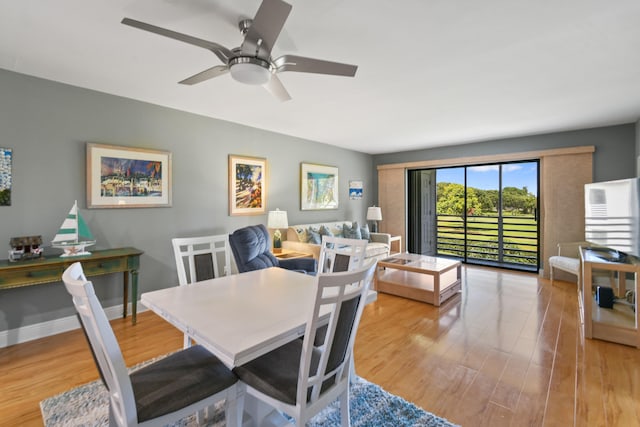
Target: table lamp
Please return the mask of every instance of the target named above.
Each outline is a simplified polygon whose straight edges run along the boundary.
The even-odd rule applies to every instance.
[[[267,227],[271,229],[275,229],[273,237],[273,253],[281,253],[282,249],[282,237],[280,229],[286,229],[288,226],[287,212],[277,209],[274,211],[268,211]]]
[[[380,207],[372,206],[373,207],[369,207],[367,211],[367,215],[366,219],[369,221],[373,221],[372,230],[370,231],[374,232],[378,232],[378,221],[382,221],[382,216],[381,209]]]

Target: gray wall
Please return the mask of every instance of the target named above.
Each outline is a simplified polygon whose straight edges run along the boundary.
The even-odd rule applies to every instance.
[[[456,158],[531,151],[579,146],[595,146],[594,161],[594,181],[604,181],[627,178],[636,176],[636,151],[640,152],[640,122],[613,126],[512,138],[476,143],[378,155],[373,156],[373,167],[375,172],[378,165],[431,160],[452,159]]]
[[[12,206],[0,208],[0,244],[9,250],[9,239],[14,236],[41,235],[49,243],[75,199],[97,240],[96,249],[135,246],[145,252],[141,260],[140,293],[174,285],[177,279],[170,241],[172,237],[227,233],[249,224],[266,223],[266,216],[228,216],[228,154],[234,154],[268,158],[268,209],[287,210],[290,224],[343,219],[365,221],[366,207],[374,202],[372,162],[370,155],[234,124],[97,92],[0,70],[0,146],[14,149]],[[173,153],[173,208],[86,209],[85,174],[86,141],[167,150]],[[0,290],[0,332],[71,315],[75,312],[61,283]],[[312,162],[339,167],[340,209],[327,211],[300,211],[300,162]],[[121,304],[121,275],[94,278],[96,290],[105,306]],[[347,183],[352,179],[364,180],[364,199],[349,200]]]
[[[640,162],[637,157],[640,157],[640,119],[636,122],[635,126],[636,132],[635,158],[637,163],[636,164],[636,176],[640,177]]]

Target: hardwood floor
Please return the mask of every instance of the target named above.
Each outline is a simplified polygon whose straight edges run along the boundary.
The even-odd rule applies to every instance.
[[[463,294],[438,307],[380,293],[378,301],[365,309],[356,344],[356,367],[359,375],[432,412],[464,426],[640,426],[640,350],[602,341],[581,339],[575,284],[558,282],[553,286],[536,275],[473,267],[463,267]],[[38,403],[42,399],[95,379],[98,375],[81,331],[73,331],[0,350],[0,426],[42,426]],[[129,319],[112,321],[128,366],[180,348],[182,344],[182,335],[166,322],[149,312],[139,314],[138,325],[131,326]]]

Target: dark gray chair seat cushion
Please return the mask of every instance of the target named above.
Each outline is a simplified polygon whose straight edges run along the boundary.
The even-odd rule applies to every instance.
[[[130,377],[135,398],[139,423],[175,411],[222,391],[237,382],[237,377],[215,356],[201,346],[193,346],[162,359],[131,374]]]
[[[303,350],[303,339],[297,339],[245,364],[234,368],[233,372],[246,384],[273,398],[294,406],[296,400],[297,386],[301,354]],[[360,297],[358,297],[344,302],[340,310],[339,319],[332,348],[328,358],[327,371],[331,371],[344,361]],[[320,356],[319,350],[314,348],[312,354],[311,373],[316,374]],[[332,377],[323,383],[321,390],[322,393],[332,385]],[[315,331],[321,333],[323,340],[326,333],[326,326],[321,332],[321,327]],[[309,400],[310,389],[307,396]]]
[[[297,387],[301,353],[303,341],[297,339],[243,365],[235,367],[233,371],[244,383],[269,396],[288,404],[294,405],[296,400]],[[318,354],[314,353],[311,372],[316,372],[319,360]]]

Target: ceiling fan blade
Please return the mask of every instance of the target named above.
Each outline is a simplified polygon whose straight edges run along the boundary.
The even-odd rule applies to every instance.
[[[248,30],[244,40],[241,46],[241,50],[244,55],[253,56],[257,56],[264,59],[268,59],[275,43],[293,6],[281,0],[263,0]]]
[[[194,37],[146,23],[128,18],[124,18],[120,23],[127,25],[167,37],[206,49],[212,51],[223,63],[227,64],[229,59],[233,56],[232,52],[225,47],[216,43]]]
[[[284,55],[277,58],[273,61],[277,72],[291,71],[300,72],[324,74],[353,77],[355,76],[358,66],[347,64],[292,55]]]
[[[225,65],[219,65],[203,71],[185,79],[179,82],[180,84],[191,85],[199,83],[219,76],[225,74],[229,71],[229,67]]]
[[[283,102],[287,101],[292,99],[280,80],[274,73],[270,79],[263,87],[270,93],[279,100]]]

